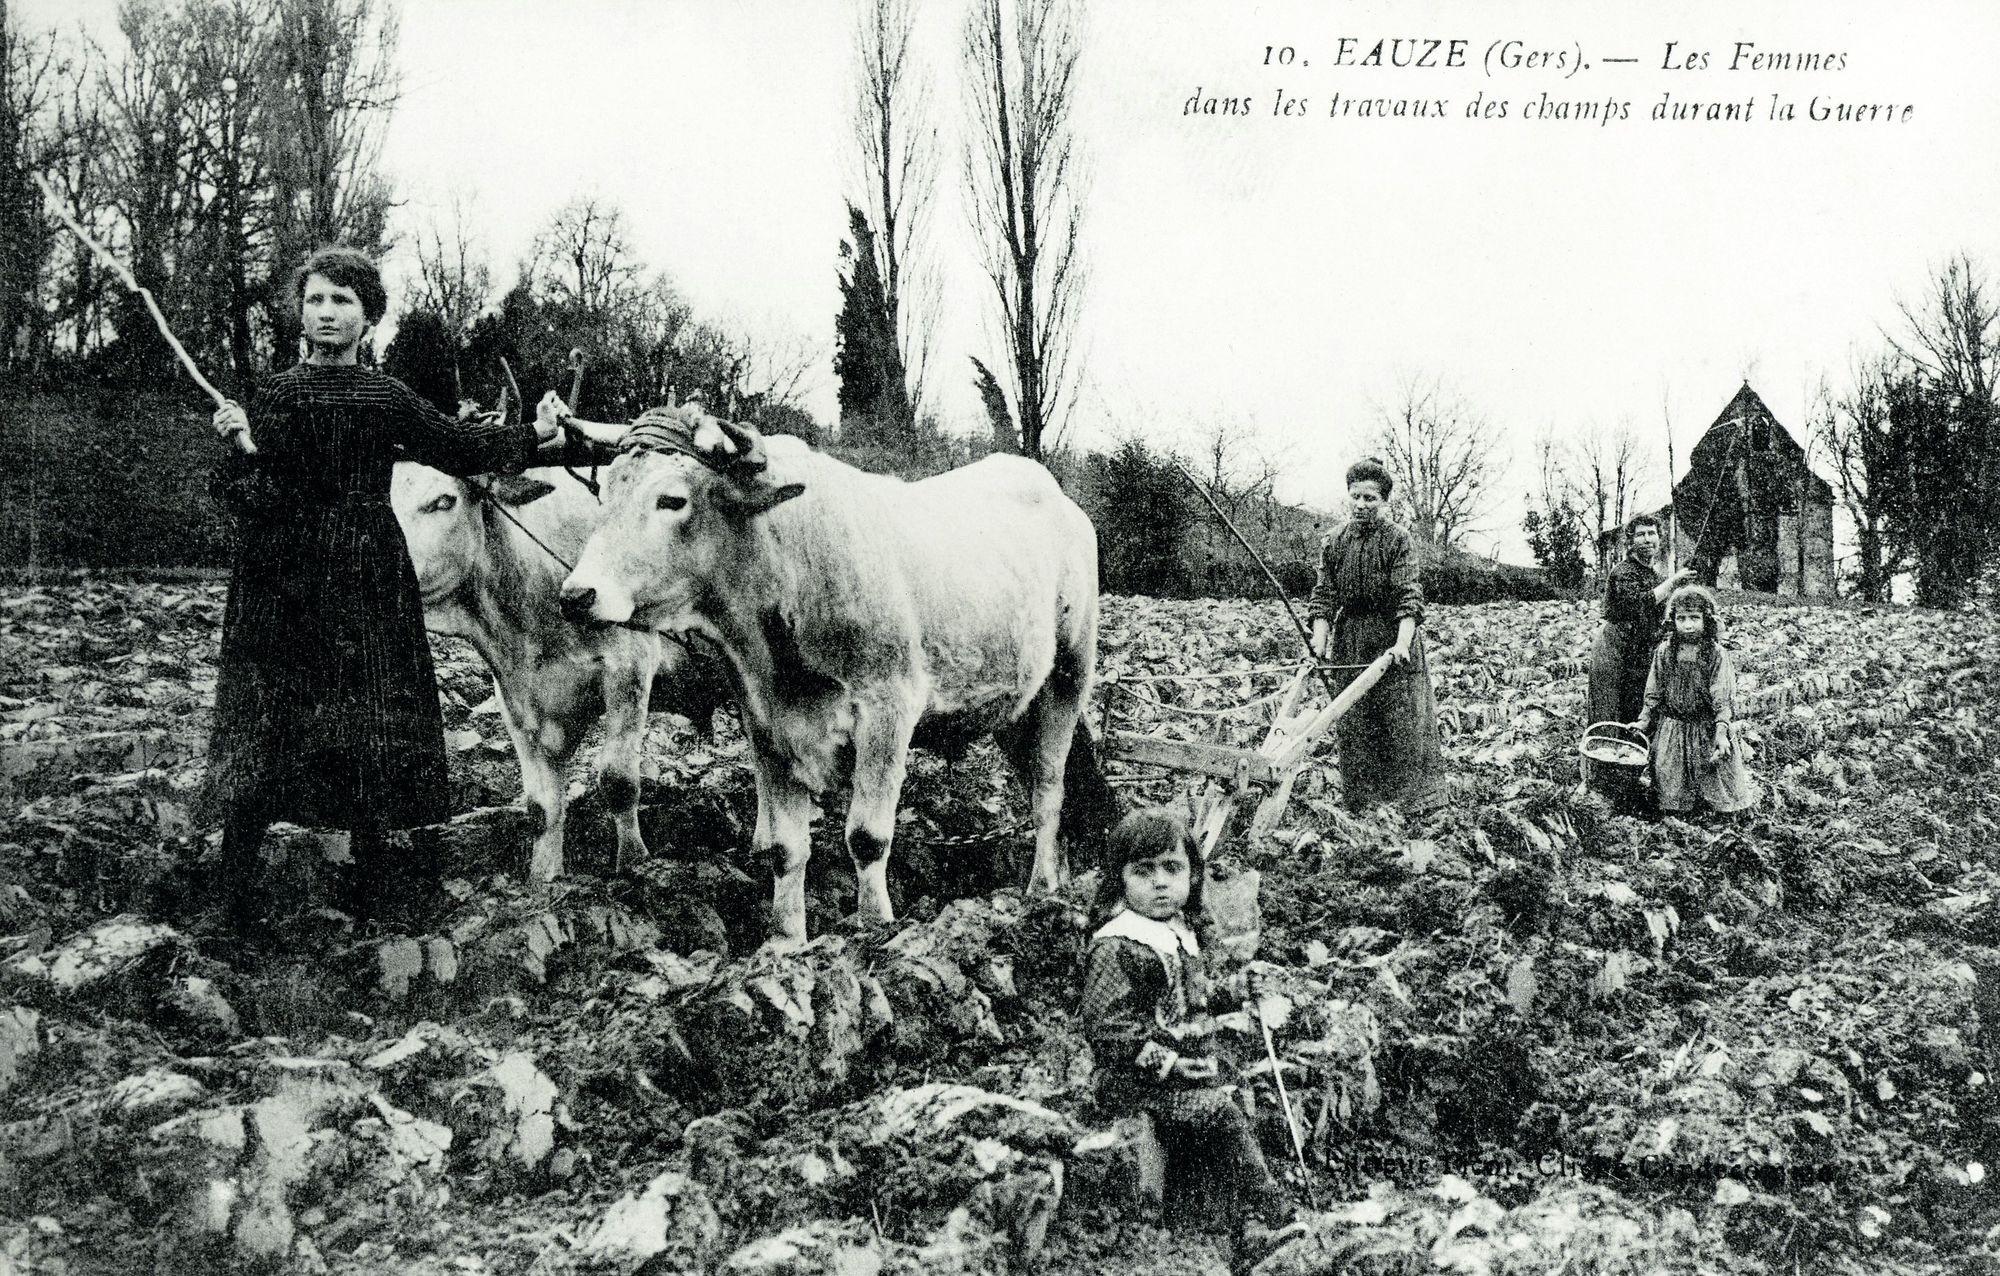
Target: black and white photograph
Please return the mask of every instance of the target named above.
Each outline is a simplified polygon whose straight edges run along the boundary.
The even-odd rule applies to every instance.
[[[0,1276],[242,1272],[444,1276],[1546,1276],[1941,1276],[2000,1271],[2000,446],[2000,5],[1974,0],[132,0],[0,1]]]

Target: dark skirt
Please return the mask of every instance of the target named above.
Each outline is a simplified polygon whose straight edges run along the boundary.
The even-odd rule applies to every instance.
[[[1645,689],[1656,639],[1652,634],[1633,636],[1623,627],[1606,622],[1601,626],[1591,657],[1588,674],[1588,725],[1603,722],[1629,723],[1637,720],[1644,707]]]
[[[1412,663],[1408,669],[1391,668],[1342,718],[1336,727],[1344,800],[1350,809],[1361,811],[1378,804],[1395,804],[1408,815],[1435,807],[1445,797],[1443,765],[1424,637],[1420,626],[1411,642]],[[1393,616],[1340,616],[1329,645],[1329,660],[1336,664],[1367,665],[1395,642],[1400,623]],[[1343,688],[1358,675],[1358,670],[1333,674],[1335,686]]]
[[[207,820],[242,818],[345,829],[384,830],[438,823],[450,816],[441,711],[417,582],[400,528],[386,499],[355,499],[329,503],[301,502],[284,517],[244,523],[224,616],[213,728],[201,809]]]

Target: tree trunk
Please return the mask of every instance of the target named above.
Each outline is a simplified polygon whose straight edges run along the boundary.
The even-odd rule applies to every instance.
[[[1858,555],[1857,585],[1861,597],[1868,602],[1886,602],[1882,555],[1882,538],[1880,529],[1865,521],[1858,528]]]

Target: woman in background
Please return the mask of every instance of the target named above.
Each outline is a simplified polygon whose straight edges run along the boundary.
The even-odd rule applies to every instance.
[[[1421,628],[1424,606],[1419,557],[1408,533],[1389,520],[1386,507],[1395,481],[1379,460],[1365,457],[1346,472],[1350,518],[1323,546],[1317,581],[1308,606],[1313,652],[1334,664],[1366,666],[1388,649],[1394,665],[1339,721],[1337,731],[1344,800],[1353,811],[1388,802],[1410,815],[1435,807],[1444,798],[1443,769],[1434,704]],[[1335,675],[1337,685],[1357,675],[1350,671]]]
[[[1602,624],[1592,655],[1589,670],[1589,723],[1629,723],[1638,717],[1643,704],[1646,682],[1663,620],[1663,606],[1673,590],[1693,577],[1692,569],[1681,569],[1664,581],[1654,566],[1661,546],[1660,524],[1650,516],[1641,516],[1628,525],[1629,554],[1607,572]]]

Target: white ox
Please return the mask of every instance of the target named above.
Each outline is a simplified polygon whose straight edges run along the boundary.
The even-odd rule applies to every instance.
[[[581,630],[561,617],[558,587],[567,569],[549,551],[573,562],[603,510],[588,490],[556,468],[466,481],[412,462],[395,465],[391,500],[405,534],[422,595],[427,629],[468,639],[488,664],[521,769],[524,797],[539,822],[529,860],[529,879],[547,882],[562,872],[567,793],[566,768],[590,727],[604,715],[604,735],[597,757],[599,785],[616,825],[617,865],[633,863],[646,853],[637,819],[640,744],[656,689],[664,693],[659,705],[686,713],[705,729],[713,700],[704,697],[704,677],[680,646],[649,632],[620,628]]]
[[[852,776],[845,837],[858,874],[860,912],[890,918],[886,867],[911,738],[955,744],[992,732],[1028,788],[1035,839],[1032,884],[1052,889],[1059,881],[1058,827],[1073,736],[1090,746],[1079,719],[1095,673],[1098,608],[1097,546],[1093,525],[1041,465],[1017,456],[996,456],[914,483],[859,471],[788,436],[770,437],[689,409],[642,416],[606,475],[604,517],[563,586],[564,611],[577,621],[631,623],[710,640],[726,657],[752,749],[758,800],[755,849],[770,854],[776,876],[773,928],[784,940],[804,939],[804,872],[815,798]],[[635,447],[647,433],[681,451]]]

